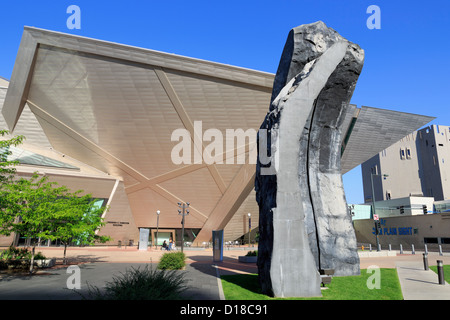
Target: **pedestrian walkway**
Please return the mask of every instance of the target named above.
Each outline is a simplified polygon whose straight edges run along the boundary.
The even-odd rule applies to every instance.
[[[119,276],[131,268],[137,268],[152,265],[155,269],[160,257],[166,252],[158,250],[140,251],[134,248],[121,249],[107,248],[69,248],[67,257],[71,265],[78,265],[80,272],[81,290],[72,290],[67,288],[67,282],[72,273],[67,272],[67,266],[61,266],[63,250],[55,248],[38,248],[46,257],[56,257],[59,262],[55,267],[44,269],[31,276],[26,273],[20,274],[13,274],[4,272],[0,274],[0,300],[79,300],[87,297],[88,285],[95,286],[101,288],[115,277]],[[246,250],[236,250],[225,255],[223,262],[212,262],[212,250],[186,250],[187,262],[186,269],[178,272],[184,272],[188,288],[183,295],[187,300],[224,300],[223,292],[219,274],[252,273],[256,272],[256,265],[250,266],[237,262],[239,255],[245,254]]]
[[[185,272],[189,288],[186,293],[187,299],[202,300],[224,300],[220,276],[231,274],[246,274],[257,273],[256,263],[238,263],[238,257],[245,254],[247,250],[224,250],[223,262],[214,262],[212,258],[212,250],[186,250],[187,264]],[[131,267],[137,267],[150,264],[156,265],[163,253],[159,250],[139,251],[131,248],[118,250],[111,248],[74,248],[67,251],[71,263],[76,263],[80,266],[83,285],[89,283],[96,286],[101,287],[114,276],[124,272]],[[362,270],[374,265],[383,268],[396,268],[403,294],[404,300],[450,300],[450,284],[439,285],[437,274],[430,270],[424,271],[422,254],[418,253],[414,255],[398,255],[394,256],[376,254],[362,257],[359,262]],[[64,267],[58,267],[43,270],[32,276],[19,276],[0,274],[0,300],[12,299],[17,300],[81,299],[80,295],[67,288],[67,280],[70,275]],[[429,265],[436,265],[436,260],[443,260],[445,265],[450,265],[450,255],[442,256],[435,253],[429,255]],[[61,260],[61,250],[49,249],[42,252],[48,257],[56,257]]]
[[[149,263],[86,263],[78,265],[81,283],[79,288],[75,290],[69,289],[67,283],[72,274],[67,272],[67,268],[56,268],[43,270],[31,276],[25,273],[21,274],[0,274],[0,300],[78,300],[90,298],[88,285],[97,287],[102,289],[107,282],[111,282],[113,278],[119,276],[132,268],[141,268],[147,266]],[[185,273],[185,277],[188,288],[183,294],[186,299],[203,300],[222,300],[224,299],[220,284],[218,280],[216,268],[210,264],[191,264],[186,266],[186,270],[178,271]]]
[[[424,264],[417,261],[401,261],[397,263],[397,271],[403,294],[404,300],[450,300],[450,286],[447,282],[443,285],[439,284],[437,273],[429,269],[425,270]]]

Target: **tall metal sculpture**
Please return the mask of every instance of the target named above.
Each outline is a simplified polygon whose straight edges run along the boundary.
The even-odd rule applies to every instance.
[[[297,27],[291,30],[285,45],[274,82],[270,109],[259,131],[258,159],[255,183],[256,196],[260,211],[258,261],[259,280],[264,293],[280,297],[297,296],[320,296],[320,269],[334,269],[336,275],[359,275],[359,260],[356,249],[356,238],[347,207],[340,168],[342,125],[358,78],[363,67],[364,53],[359,46],[346,40],[335,31],[320,22]]]

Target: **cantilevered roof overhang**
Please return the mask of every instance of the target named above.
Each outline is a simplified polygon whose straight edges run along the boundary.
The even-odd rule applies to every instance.
[[[186,227],[202,229],[196,241],[210,241],[212,230],[225,228],[229,239],[236,238],[242,234],[233,235],[233,223],[242,231],[243,216],[250,212],[257,222],[258,209],[254,196],[253,186],[255,165],[248,162],[241,164],[174,164],[171,160],[171,151],[178,142],[171,141],[172,131],[185,128],[194,137],[195,121],[201,121],[203,130],[216,129],[224,133],[229,129],[258,129],[268,111],[274,76],[268,73],[150,50],[34,28],[25,27],[2,113],[10,129],[14,128],[25,105],[34,113],[53,148],[124,181],[136,225],[140,227],[156,227],[156,209],[161,211],[159,228],[178,227],[180,219],[177,213],[177,201],[191,202],[190,216],[186,220]],[[342,172],[345,173],[410,133],[431,121],[430,117],[374,108],[353,106],[344,121],[347,129],[342,139]],[[237,148],[234,154],[223,157],[235,157],[240,153],[248,154],[248,148]]]

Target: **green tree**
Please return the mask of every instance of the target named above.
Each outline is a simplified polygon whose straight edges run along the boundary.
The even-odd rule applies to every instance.
[[[35,250],[38,240],[61,240],[65,245],[65,253],[67,244],[75,237],[81,237],[85,243],[91,243],[96,240],[107,241],[108,237],[97,237],[95,233],[97,229],[103,225],[101,214],[105,208],[94,208],[92,200],[90,195],[81,196],[81,190],[72,193],[66,186],[60,186],[55,182],[50,182],[47,177],[34,173],[29,179],[23,178],[17,179],[8,184],[4,184],[0,190],[2,201],[0,220],[0,234],[9,235],[14,232],[32,240],[32,255],[30,269],[30,274],[33,270]]]
[[[83,245],[89,245],[95,242],[105,242],[111,239],[106,236],[97,236],[97,230],[104,225],[101,215],[107,208],[97,207],[90,194],[82,196],[83,191],[79,190],[72,193],[66,186],[60,186],[55,182],[50,182],[47,177],[34,174],[29,179],[15,177],[17,161],[9,161],[7,156],[11,155],[10,147],[20,145],[26,137],[17,136],[10,139],[0,140],[0,234],[7,235],[15,233],[32,239],[32,256],[30,270],[32,272],[37,241],[48,240],[60,240],[64,245],[64,262],[66,258],[67,245],[74,241]],[[0,136],[6,136],[10,133],[6,130],[0,130]]]
[[[21,144],[25,138],[24,136],[18,136],[7,139],[2,137],[6,137],[10,134],[8,130],[0,130],[0,184],[0,190],[7,184],[11,183],[13,179],[16,172],[15,166],[20,163],[17,161],[12,161],[7,158],[13,153],[9,150],[11,146],[16,146]],[[0,196],[0,208],[3,208],[5,200],[3,196]]]
[[[91,245],[97,242],[103,243],[112,239],[108,236],[99,236],[97,232],[99,228],[105,225],[102,218],[102,215],[107,208],[97,206],[91,196],[92,195],[79,196],[80,191],[77,192],[65,197],[63,204],[65,208],[61,208],[58,215],[55,219],[54,229],[52,233],[53,237],[60,240],[64,245],[64,263],[66,263],[66,253],[67,247],[72,241],[78,245]]]
[[[7,235],[14,233],[18,233],[25,237],[32,239],[32,255],[30,269],[31,273],[33,268],[35,249],[38,239],[44,240],[52,238],[51,232],[54,221],[54,212],[59,196],[66,192],[66,188],[56,188],[54,183],[48,182],[48,178],[44,176],[40,177],[38,174],[34,174],[30,179],[20,178],[2,186],[1,195],[3,200],[2,207],[2,213],[0,218],[1,226],[0,233]]]
[[[16,171],[14,166],[18,164],[18,161],[9,161],[7,156],[11,155],[10,147],[20,145],[26,137],[20,135],[4,140],[0,140],[0,186],[11,181],[14,175]],[[10,134],[8,130],[0,130],[0,136],[4,137]]]

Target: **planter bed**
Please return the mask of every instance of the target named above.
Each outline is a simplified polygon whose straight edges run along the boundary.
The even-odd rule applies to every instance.
[[[0,270],[3,269],[24,269],[28,268],[30,264],[30,260],[26,259],[22,259],[18,260],[6,260],[0,261]],[[38,267],[39,268],[47,268],[51,267],[55,265],[56,259],[54,258],[52,259],[38,259],[34,260],[34,265]]]

